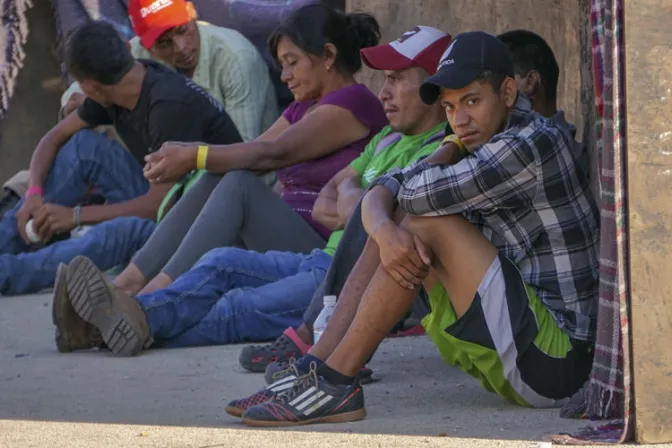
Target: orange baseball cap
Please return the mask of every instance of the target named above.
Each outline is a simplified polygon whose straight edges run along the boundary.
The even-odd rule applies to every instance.
[[[130,0],[128,10],[129,17],[135,33],[140,39],[143,46],[148,49],[152,47],[156,40],[164,33],[170,29],[188,23],[191,19],[188,4],[186,0]]]

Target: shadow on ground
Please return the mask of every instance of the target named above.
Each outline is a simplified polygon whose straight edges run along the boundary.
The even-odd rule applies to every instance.
[[[240,346],[209,347],[174,350],[152,350],[130,359],[115,358],[107,352],[92,351],[69,354],[57,354],[53,341],[53,328],[50,315],[50,295],[0,298],[0,420],[15,420],[181,426],[243,429],[242,424],[222,411],[226,401],[254,392],[261,386],[263,379],[260,375],[246,373],[237,363]],[[509,405],[494,395],[483,390],[475,380],[444,364],[430,341],[425,337],[386,340],[370,365],[380,381],[364,387],[369,418],[361,422],[338,425],[312,425],[299,431],[436,436],[507,440],[540,440],[549,434],[576,430],[586,423],[558,418],[558,410],[532,410]]]

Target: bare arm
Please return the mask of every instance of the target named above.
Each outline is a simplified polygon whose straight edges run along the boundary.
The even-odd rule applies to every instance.
[[[352,215],[354,210],[361,198],[364,191],[361,185],[361,178],[359,174],[355,174],[357,175],[345,177],[338,186],[338,192],[337,209],[341,225],[343,229]],[[352,173],[356,173],[354,169]]]
[[[270,171],[328,155],[364,137],[369,133],[369,129],[363,124],[349,111],[337,106],[326,105],[318,107],[296,124],[288,127],[274,139],[259,139],[252,142],[221,146],[211,146],[207,158],[207,170],[213,173],[222,174],[232,170],[243,169]]]
[[[433,165],[446,164],[452,164],[456,163],[460,160],[461,156],[460,149],[458,145],[449,141],[448,143],[444,144],[434,151],[431,155],[423,160],[428,163]]]
[[[376,186],[365,194],[362,204],[362,221],[365,229],[371,238],[382,226],[394,224],[393,216],[395,205],[395,199],[393,195],[389,190],[382,186]]]
[[[366,195],[363,201],[362,208],[362,217],[364,226],[368,234],[372,237],[376,231],[385,225],[394,224],[393,215],[396,204],[396,199],[393,193],[389,190],[379,185],[371,189]],[[449,165],[456,163],[460,158],[460,148],[454,143],[448,142],[435,150],[431,155],[423,160],[430,165],[446,164]]]
[[[29,171],[29,186],[43,186],[45,182],[50,169],[57,154],[61,147],[77,132],[90,126],[79,117],[77,113],[71,113],[45,134],[38,144],[32,156]]]
[[[80,218],[81,224],[92,225],[119,217],[138,217],[147,219],[156,220],[159,207],[165,196],[174,184],[152,184],[146,194],[131,200],[121,203],[105,205],[98,205],[82,207],[80,214]]]
[[[344,205],[350,203],[350,200],[342,197],[341,189],[343,185],[359,185],[360,174],[350,166],[347,166],[337,173],[322,189],[314,205],[312,212],[313,219],[331,230],[338,230],[343,229],[349,216],[344,220],[344,216],[339,213],[339,202],[344,202]],[[348,187],[343,187],[343,193],[349,198],[353,191]],[[355,201],[353,207],[358,203]]]

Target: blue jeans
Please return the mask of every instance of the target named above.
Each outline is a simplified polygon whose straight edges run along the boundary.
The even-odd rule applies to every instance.
[[[82,130],[74,135],[59,151],[52,165],[44,186],[45,202],[71,207],[77,204],[90,187],[94,186],[110,203],[120,203],[139,197],[148,191],[149,185],[142,172],[142,168],[135,158],[117,142],[93,130]],[[57,264],[61,261],[67,262],[76,255],[72,241],[59,242],[33,254],[26,254],[22,257],[11,257],[27,251],[28,247],[21,238],[17,228],[16,213],[22,205],[23,199],[17,206],[7,212],[0,221],[0,254],[4,254],[0,263],[0,293],[23,293],[32,292],[50,286],[53,281]],[[17,274],[35,277],[30,281],[8,278]],[[69,247],[68,256],[58,256],[61,247]],[[15,286],[2,286],[9,281],[15,282]],[[103,247],[110,247],[111,239]]]
[[[180,277],[168,288],[136,298],[145,311],[156,345],[167,347],[177,347],[237,343],[247,341],[262,341],[277,338],[286,328],[299,326],[314,293],[323,280],[332,258],[321,250],[315,250],[309,255],[271,251],[264,254],[235,248],[218,248],[205,254],[192,269]]]
[[[78,255],[85,255],[102,270],[107,270],[119,265],[127,264],[135,253],[145,244],[156,227],[156,223],[151,220],[132,217],[124,217],[115,219],[93,226],[83,236],[58,242],[32,253],[10,254],[0,254],[0,292],[4,295],[34,293],[53,286],[58,263],[68,263]]]

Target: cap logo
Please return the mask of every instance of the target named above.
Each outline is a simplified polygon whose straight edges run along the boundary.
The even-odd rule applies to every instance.
[[[174,1],[170,0],[156,0],[146,7],[141,8],[140,11],[141,16],[144,20],[148,15],[153,14],[159,11],[172,5]]]
[[[416,26],[414,29],[406,32],[400,37],[397,40],[397,42],[402,43],[404,42],[415,35],[421,31],[420,27]]]
[[[445,66],[450,65],[455,63],[454,59],[450,58],[450,55],[456,42],[457,42],[457,39],[454,39],[442,55],[440,59],[439,66],[438,64],[437,70]]]

